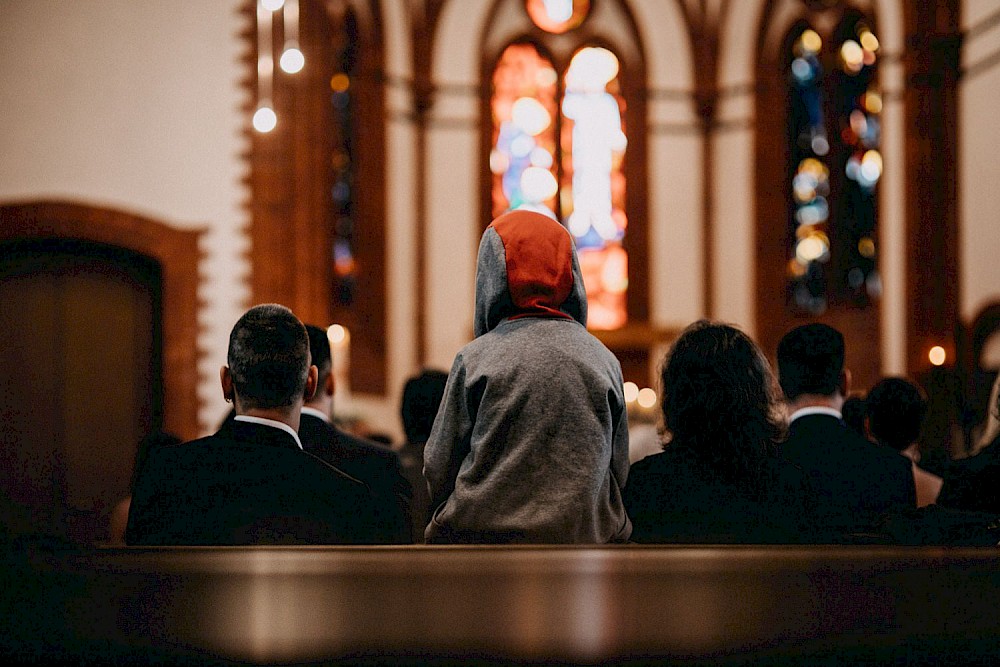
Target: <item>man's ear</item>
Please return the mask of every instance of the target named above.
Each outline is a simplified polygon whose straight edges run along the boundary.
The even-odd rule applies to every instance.
[[[335,391],[335,383],[334,376],[332,372],[327,374],[323,383],[323,390],[327,396],[333,396]]]
[[[234,393],[233,382],[231,372],[228,366],[223,365],[220,369],[220,378],[224,399],[228,402],[234,401]]]
[[[839,383],[839,390],[842,396],[846,399],[850,394],[852,379],[850,369],[844,368],[841,373]]]
[[[315,365],[311,365],[307,375],[304,393],[304,398],[307,402],[312,399],[316,392],[318,384],[318,369]]]

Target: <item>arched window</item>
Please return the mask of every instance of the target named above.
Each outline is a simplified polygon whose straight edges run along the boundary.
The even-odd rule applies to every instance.
[[[865,20],[858,15],[848,14],[827,41],[812,27],[801,27],[786,58],[788,65],[788,136],[790,173],[787,182],[789,208],[788,223],[788,253],[789,303],[795,310],[819,315],[833,302],[863,307],[879,296],[881,288],[876,262],[877,185],[884,167],[880,150],[880,118],[882,103],[876,80],[879,41]]]
[[[492,127],[489,158],[491,176],[490,211],[492,218],[511,209],[534,209],[564,223],[576,240],[589,303],[588,325],[594,330],[622,329],[629,321],[629,253],[625,239],[628,226],[625,159],[629,141],[626,134],[626,102],[619,76],[621,61],[613,51],[592,40],[582,40],[561,60],[547,52],[536,30],[536,37],[513,42],[504,48],[492,71],[489,105]],[[525,6],[535,26],[545,32],[563,33],[585,21],[590,3],[569,0],[528,0]]]
[[[842,2],[786,3],[795,13],[766,13],[762,25],[763,44],[757,66],[756,116],[757,334],[764,349],[774,350],[782,335],[794,326],[818,320],[842,331],[847,343],[847,363],[860,390],[871,386],[880,377],[882,352],[881,283],[878,260],[880,250],[878,216],[882,172],[881,135],[882,98],[879,83],[879,62],[883,55],[877,28],[871,17]]]

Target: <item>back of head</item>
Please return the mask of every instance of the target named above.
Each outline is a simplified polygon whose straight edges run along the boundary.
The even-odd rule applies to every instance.
[[[513,210],[498,216],[484,232],[479,246],[476,277],[475,336],[492,331],[503,319],[528,316],[573,319],[586,326],[587,318],[586,292],[576,250],[570,233],[558,222],[541,213],[525,210]]]
[[[239,406],[243,409],[267,409],[288,407],[303,396],[310,365],[309,340],[305,327],[289,309],[277,304],[263,304],[250,309],[239,319],[231,332],[227,360]]]
[[[752,473],[766,456],[773,452],[784,431],[784,425],[780,416],[777,386],[770,366],[758,346],[743,332],[729,325],[701,320],[687,327],[668,352],[662,368],[662,408],[665,426],[674,441],[693,450],[696,456],[727,477],[739,479],[746,473]]]
[[[791,401],[804,394],[831,396],[838,391],[844,366],[845,347],[843,335],[835,329],[825,324],[814,323],[797,327],[786,334],[779,343],[777,350],[777,360],[780,384],[786,398]]]
[[[438,370],[424,370],[420,375],[409,378],[404,386],[401,404],[401,417],[407,441],[411,443],[422,443],[427,441],[444,394],[448,374]]]
[[[920,389],[913,383],[901,378],[886,378],[877,383],[867,395],[867,414],[870,432],[879,442],[900,451],[917,441],[927,409],[927,403]]]
[[[317,367],[319,378],[321,381],[328,373],[332,372],[332,355],[328,336],[326,330],[315,325],[307,324],[306,329],[308,334],[311,359],[311,363]]]

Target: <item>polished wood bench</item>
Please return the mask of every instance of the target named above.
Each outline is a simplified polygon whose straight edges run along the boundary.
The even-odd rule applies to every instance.
[[[11,557],[4,574],[2,652],[8,662],[215,664],[452,664],[562,663],[815,664],[929,662],[982,664],[1000,661],[1000,552],[993,548],[867,547],[616,547],[592,548],[526,547],[186,548],[120,549],[50,554],[40,550]]]

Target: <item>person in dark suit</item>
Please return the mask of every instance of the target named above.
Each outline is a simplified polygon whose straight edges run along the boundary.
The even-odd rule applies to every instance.
[[[367,484],[373,493],[373,510],[381,533],[380,542],[395,544],[412,543],[410,511],[411,484],[403,474],[399,455],[388,447],[353,436],[336,427],[331,420],[334,386],[331,350],[326,330],[312,325],[306,325],[313,364],[318,368],[318,389],[304,404],[299,427],[299,436],[306,451]]]
[[[401,402],[400,413],[406,441],[400,452],[403,470],[413,489],[413,499],[411,505],[413,533],[419,543],[423,541],[424,532],[431,518],[431,507],[430,496],[427,482],[423,475],[424,448],[429,436],[436,416],[443,398],[448,375],[445,371],[426,369],[419,374],[409,378],[404,385]]]
[[[230,335],[227,363],[220,372],[224,397],[235,404],[236,417],[212,436],[151,451],[135,485],[126,531],[127,545],[351,544],[378,541],[370,509],[370,493],[365,484],[302,450],[297,431],[303,401],[315,391],[318,373],[310,361],[308,338],[304,325],[286,308],[275,303],[253,307],[238,320]]]
[[[642,543],[793,543],[813,541],[812,498],[805,472],[780,458],[777,444],[784,434],[784,422],[780,414],[780,394],[769,363],[754,341],[733,326],[701,320],[687,327],[668,352],[662,368],[662,413],[669,441],[661,450],[632,464],[623,499],[633,526],[631,541]]]
[[[937,501],[939,505],[956,509],[993,513],[1000,514],[1000,376],[999,374],[991,390],[987,410],[987,420],[979,437],[974,456],[964,459],[952,461],[945,473],[942,489]]]
[[[916,496],[910,461],[890,448],[866,440],[845,424],[840,410],[850,390],[850,371],[844,367],[844,338],[838,330],[824,324],[814,323],[794,328],[782,338],[776,350],[780,384],[786,398],[789,415],[789,435],[781,450],[785,457],[808,472],[817,497],[820,529],[828,531],[829,540],[836,542],[865,540],[861,535],[876,532],[880,518],[892,509],[916,507]]]

